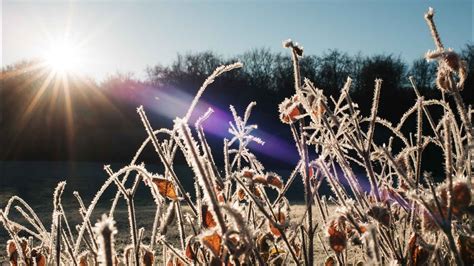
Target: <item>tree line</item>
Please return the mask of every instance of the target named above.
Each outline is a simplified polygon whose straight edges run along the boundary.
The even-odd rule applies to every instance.
[[[186,95],[193,96],[206,78],[220,65],[240,60],[244,65],[243,69],[228,73],[218,79],[205,94],[203,100],[227,110],[230,103],[240,111],[251,101],[257,101],[257,107],[252,118],[259,126],[273,132],[282,138],[291,137],[286,127],[282,126],[278,119],[277,105],[285,98],[294,94],[292,64],[289,55],[272,51],[266,48],[251,50],[240,55],[227,58],[210,51],[181,54],[169,65],[158,64],[146,69],[147,78],[138,80],[131,74],[113,74],[100,83],[86,76],[67,76],[67,90],[63,81],[50,76],[50,71],[34,66],[41,65],[37,60],[24,61],[3,68],[0,86],[0,160],[68,160],[127,161],[146,134],[134,109],[140,104],[148,108],[161,104],[149,98],[162,95]],[[379,115],[394,122],[415,102],[415,96],[407,77],[412,75],[425,98],[440,98],[440,92],[435,87],[436,63],[420,58],[409,64],[397,56],[386,54],[368,56],[360,54],[351,55],[337,50],[330,50],[320,55],[305,55],[301,61],[302,76],[311,80],[330,97],[338,94],[349,75],[353,80],[351,91],[354,101],[358,103],[363,115],[367,115],[370,109],[375,79],[379,77],[383,80]],[[468,79],[462,93],[466,103],[473,104],[474,68],[474,45],[468,43],[460,54],[468,63]],[[171,119],[158,113],[150,113],[156,128],[171,125]],[[222,139],[215,139],[210,141],[222,146]]]

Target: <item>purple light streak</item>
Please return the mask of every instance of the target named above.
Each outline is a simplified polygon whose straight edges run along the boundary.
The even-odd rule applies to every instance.
[[[128,93],[119,93],[124,90],[117,90],[120,95],[118,96],[132,104],[143,105],[147,110],[171,120],[177,117],[183,117],[194,97],[194,96],[179,89],[171,87],[161,89],[157,89],[150,86],[142,86],[133,93],[133,96]],[[259,128],[253,132],[254,135],[261,138],[265,143],[263,146],[252,142],[249,147],[252,151],[290,165],[296,163],[298,156],[296,148],[292,141],[284,139],[278,136],[265,131]],[[194,122],[210,108],[214,110],[213,114],[205,121],[203,125],[205,133],[209,134],[214,137],[225,138],[229,139],[233,136],[228,132],[229,126],[229,121],[233,121],[231,113],[229,109],[225,110],[218,106],[202,100],[200,100],[193,113],[190,119],[190,126],[194,127]]]

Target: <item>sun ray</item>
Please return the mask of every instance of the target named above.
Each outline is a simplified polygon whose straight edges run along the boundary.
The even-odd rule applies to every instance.
[[[68,151],[71,155],[72,154],[72,150],[73,145],[72,145],[75,138],[74,121],[73,107],[71,99],[70,90],[70,86],[69,82],[68,77],[67,75],[62,75],[62,83],[64,91],[65,94],[64,99],[65,100],[64,105],[66,116],[66,137],[68,144]]]
[[[38,104],[39,100],[44,93],[51,82],[55,75],[53,72],[49,72],[47,76],[40,87],[31,100],[26,108],[22,113],[19,118],[17,123],[19,123],[15,129],[16,133],[10,143],[12,143],[6,149],[5,154],[9,154],[12,150],[20,148],[22,143],[21,140],[22,132],[23,132],[27,124],[32,118],[32,113],[35,109],[36,105]],[[29,83],[33,82],[39,79],[45,72],[41,73],[38,73],[35,77],[31,79]],[[26,87],[26,82],[22,84]]]
[[[29,120],[31,116],[31,113],[35,108],[38,103],[39,100],[51,82],[55,75],[53,72],[50,72],[48,76],[43,83],[36,93],[35,95],[28,105],[20,120],[20,125],[19,129],[22,130],[24,126]]]
[[[61,82],[60,79],[56,78],[52,90],[52,95],[49,101],[49,109],[48,114],[55,114],[57,105],[57,101],[59,94]]]
[[[33,76],[27,79],[25,79],[21,84],[20,83],[16,89],[18,92],[19,93],[29,86],[31,84],[34,82],[38,81],[39,79],[49,73],[48,69],[42,68],[44,69],[39,69],[39,71],[35,73],[33,73]],[[10,76],[10,78],[16,77],[14,76]],[[26,72],[21,73],[24,74],[28,72]],[[9,79],[7,78],[3,79],[5,80]],[[15,72],[17,72],[16,70]]]
[[[2,72],[0,80],[4,80],[16,77],[22,75],[26,73],[35,71],[36,70],[44,70],[46,63],[44,62],[36,62],[38,63],[34,63],[29,66],[25,67],[22,67],[16,70],[12,71],[8,71],[8,69]]]
[[[101,90],[97,89],[94,89],[89,92],[93,95],[92,98],[96,99],[103,106],[111,110],[120,116],[121,119],[125,118],[125,117],[120,109],[115,106],[110,100]],[[88,89],[98,87],[89,79],[80,79],[79,82],[84,85],[84,88],[88,88]],[[83,90],[80,91],[82,97],[86,98],[92,96],[87,96],[86,92]]]

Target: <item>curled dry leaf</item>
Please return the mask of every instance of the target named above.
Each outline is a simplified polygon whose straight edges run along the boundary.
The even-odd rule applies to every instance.
[[[255,196],[260,199],[262,199],[262,194],[259,188],[255,186],[251,186],[251,190],[254,195]]]
[[[332,256],[328,256],[325,261],[324,266],[336,266],[337,264],[335,258]]]
[[[192,237],[189,237],[187,241],[186,240],[185,255],[189,260],[194,261],[198,260],[197,259],[197,255],[195,250],[194,245],[195,244]]]
[[[9,257],[10,264],[15,266],[18,265],[18,261],[19,257],[18,251],[14,241],[12,240],[8,240],[7,243],[7,254]],[[28,250],[28,246],[27,241],[25,238],[21,238],[20,241],[21,248],[24,255],[26,255]]]
[[[315,172],[313,167],[310,166],[308,169],[308,175],[311,177],[315,176],[314,175],[314,171]]]
[[[278,225],[282,227],[285,225],[286,219],[286,215],[281,211],[279,211],[276,215],[278,219]],[[274,236],[279,237],[281,236],[281,234],[278,228],[273,225],[273,224],[269,222],[269,227],[270,231]]]
[[[34,248],[33,248],[30,255],[31,257],[32,264],[35,264],[38,266],[45,266],[46,264],[46,259],[45,255],[38,251],[40,249]],[[34,263],[33,262],[34,260]]]
[[[219,203],[224,203],[225,201],[225,199],[222,192],[217,195],[217,199]]]
[[[409,241],[408,247],[409,251],[409,256],[408,260],[409,260],[411,265],[423,265],[428,262],[429,259],[431,255],[431,253],[427,246],[421,238],[415,233],[411,237]]]
[[[222,238],[217,232],[218,231],[213,231],[213,233],[206,235],[203,236],[201,240],[202,244],[204,245],[212,252],[214,256],[219,257],[221,252],[221,248]]]
[[[154,258],[154,253],[150,250],[148,248],[144,248],[143,250],[142,259],[142,265],[149,266],[150,266],[154,265],[155,257]]]
[[[283,183],[280,177],[277,175],[273,173],[268,173],[266,177],[266,181],[268,184],[270,186],[280,190],[283,189]]]
[[[323,105],[318,103],[316,107],[313,107],[313,111],[312,112],[315,117],[321,117],[325,112],[326,111]]]
[[[237,191],[237,194],[240,201],[243,201],[245,198],[245,192],[243,188],[239,188]]]
[[[255,171],[251,169],[246,168],[242,170],[242,176],[245,178],[252,179],[255,174]]]
[[[265,186],[269,186],[280,190],[283,188],[283,183],[281,179],[277,174],[273,173],[268,173],[264,176],[258,175],[254,176],[252,180],[254,184],[260,184]]]
[[[341,252],[346,248],[347,244],[347,236],[345,231],[339,224],[338,220],[332,220],[329,224],[327,231],[329,238],[329,244],[331,248],[332,249],[337,253]]]
[[[185,265],[179,258],[175,257],[172,257],[167,261],[166,266],[185,266]]]
[[[267,185],[267,180],[264,176],[258,175],[253,178],[253,182],[258,184]]]
[[[78,262],[79,266],[87,266],[91,264],[92,263],[91,259],[91,255],[87,250],[79,255]]]
[[[301,115],[301,112],[300,112],[298,107],[293,107],[286,116],[283,117],[284,120],[288,122],[293,121],[295,121],[298,116]]]
[[[214,185],[214,190],[217,197],[218,202],[223,203],[225,202],[224,194],[222,190],[223,189],[221,189],[216,185],[215,187]]]
[[[301,114],[302,114],[300,110],[298,98],[296,95],[295,95],[290,98],[286,98],[279,106],[280,119],[283,123],[287,124],[291,124],[296,121]]]
[[[249,186],[249,189],[254,196],[260,199],[262,199],[262,196],[259,188],[252,184],[252,185]],[[246,193],[244,189],[240,187],[237,191],[237,194],[240,201],[244,200],[246,196]]]
[[[362,234],[366,232],[367,230],[367,225],[365,224],[360,224],[358,225],[360,230]]]
[[[164,197],[166,197],[171,200],[176,200],[178,199],[175,187],[173,183],[169,180],[161,178],[153,178],[152,181],[156,186],[157,187],[160,194]]]
[[[88,264],[87,260],[87,256],[85,254],[84,256],[80,256],[79,259],[79,266],[87,266]]]
[[[12,241],[11,239],[7,241],[7,248],[6,248],[8,256],[11,256],[16,250],[16,246],[13,240]]]
[[[325,100],[324,96],[317,96],[312,94],[308,94],[310,95],[307,95],[306,100],[310,106],[312,111],[311,112],[313,117],[316,118],[320,118],[325,112],[326,111],[324,105],[320,103],[322,102],[320,101],[325,101]],[[305,87],[305,89],[310,90],[309,88]]]
[[[217,224],[213,216],[213,215],[209,209],[209,208],[207,205],[203,204],[201,208],[201,223],[203,227],[203,228],[207,229],[214,228]]]
[[[297,242],[293,242],[291,246],[292,246],[295,253],[297,257],[300,257],[301,255],[301,244],[295,243]]]

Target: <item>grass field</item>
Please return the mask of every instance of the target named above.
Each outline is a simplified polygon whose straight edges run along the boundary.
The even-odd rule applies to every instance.
[[[130,242],[130,235],[128,229],[128,219],[126,206],[123,203],[116,211],[115,217],[117,229],[120,233],[116,236],[116,247],[118,252],[122,254],[125,246]],[[153,219],[155,212],[155,208],[145,204],[137,206],[137,226],[146,228],[144,242],[149,242],[150,238],[149,234],[153,223]],[[65,209],[68,210],[67,216],[71,225],[80,224],[82,220],[78,212],[78,206],[75,204],[65,204]],[[179,241],[178,228],[174,220],[165,237],[174,245],[179,246]],[[352,248],[348,250],[348,263],[354,265],[362,259],[363,254],[361,248]],[[304,204],[293,204],[293,211],[291,214],[291,222],[296,223],[300,220],[306,208]],[[315,243],[314,248],[316,261],[321,263],[326,260],[327,256],[319,239]],[[40,210],[37,214],[44,219],[43,221],[46,226],[51,223],[52,212],[44,207],[38,206]],[[318,215],[314,215],[313,219],[315,223],[320,224],[318,232],[324,242],[328,241],[324,232],[322,232],[323,229],[321,217]],[[101,213],[107,213],[109,208],[105,206],[100,206],[96,209],[96,213],[91,220],[95,221],[100,218]],[[0,249],[0,262],[7,264],[8,258],[5,249]],[[0,243],[5,243],[9,238],[4,230],[0,230]],[[157,262],[161,262],[161,253],[158,249]],[[185,228],[188,234],[192,233],[190,227],[186,225]],[[190,211],[188,207],[184,207],[184,212],[189,213]],[[329,253],[333,256],[333,252],[327,247],[327,243],[325,243]],[[17,217],[21,222],[21,219],[18,215]]]

